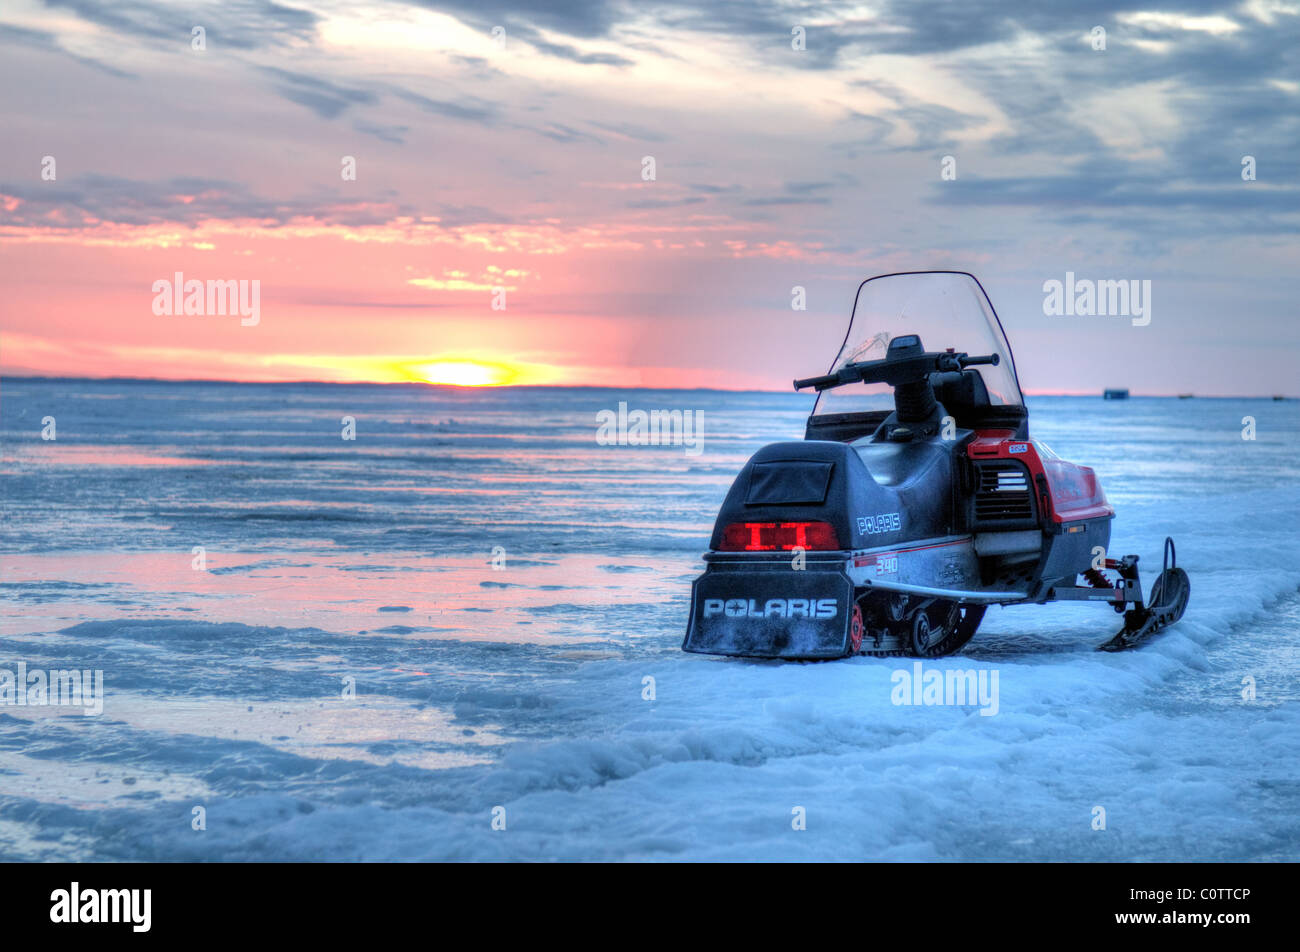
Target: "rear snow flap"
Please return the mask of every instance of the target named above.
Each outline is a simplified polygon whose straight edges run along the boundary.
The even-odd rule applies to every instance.
[[[853,585],[841,569],[794,571],[784,560],[773,567],[741,566],[712,566],[693,584],[691,616],[683,649],[688,652],[762,658],[799,659],[842,658],[847,652],[853,600]]]
[[[826,461],[804,460],[781,460],[754,463],[751,469],[745,500],[746,505],[820,505],[825,502],[834,464]]]

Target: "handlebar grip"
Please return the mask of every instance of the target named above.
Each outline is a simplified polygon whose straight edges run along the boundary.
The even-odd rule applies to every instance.
[[[997,366],[1000,362],[1000,355],[996,354],[979,357],[965,357],[960,360],[963,367],[974,365],[990,365]]]
[[[801,379],[797,379],[793,381],[794,390],[800,390],[812,387],[820,391],[836,384],[839,383],[839,376],[833,374]]]

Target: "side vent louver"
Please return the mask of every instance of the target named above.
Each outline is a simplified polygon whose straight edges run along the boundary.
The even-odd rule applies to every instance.
[[[977,524],[982,525],[1034,521],[1034,513],[1032,487],[1027,470],[1019,463],[999,462],[980,462],[977,467],[977,484],[974,505],[974,517]]]

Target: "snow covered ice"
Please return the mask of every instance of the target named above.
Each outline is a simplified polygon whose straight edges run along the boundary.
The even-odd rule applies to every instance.
[[[101,716],[69,707],[0,705],[0,858],[29,860],[820,859],[1295,860],[1300,849],[1300,492],[1294,472],[1300,417],[1294,400],[1030,398],[1031,431],[1064,457],[1095,467],[1117,512],[1111,551],[1139,553],[1148,587],[1169,534],[1193,583],[1185,619],[1138,650],[1110,656],[1093,649],[1120,628],[1120,616],[1096,604],[992,609],[968,648],[924,667],[997,672],[997,714],[967,706],[892,704],[893,672],[913,666],[904,658],[790,665],[681,654],[689,593],[717,506],[742,462],[765,442],[800,437],[810,397],[778,394],[577,389],[459,391],[418,386],[275,385],[14,380],[4,382],[0,668],[102,669],[106,692]],[[701,413],[703,448],[599,445],[596,416],[620,403]],[[57,417],[57,440],[40,439],[44,416]],[[356,440],[340,439],[342,416],[356,419]],[[1256,417],[1257,440],[1241,439],[1244,415]]]

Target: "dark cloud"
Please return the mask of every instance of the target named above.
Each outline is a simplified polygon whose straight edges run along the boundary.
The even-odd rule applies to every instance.
[[[1223,187],[1187,187],[1159,176],[1134,176],[1131,172],[1122,178],[1107,174],[1089,174],[1087,170],[1064,175],[1018,178],[960,179],[942,186],[935,200],[947,204],[1018,205],[1040,207],[1175,209],[1235,213],[1253,212],[1300,213],[1300,187],[1289,185],[1278,187],[1257,187],[1241,180],[1237,168],[1227,167],[1221,177]]]
[[[661,133],[631,123],[588,120],[587,124],[593,127],[625,139],[639,140],[657,142],[666,141],[666,137]]]
[[[829,204],[830,199],[823,197],[801,196],[771,196],[744,200],[742,204],[753,207],[791,205],[822,205]]]
[[[634,65],[634,60],[612,53],[584,53],[571,46],[547,41],[534,31],[524,30],[520,31],[529,44],[539,51],[548,55],[586,65],[603,65],[621,67]]]
[[[435,215],[443,227],[512,223],[513,219],[486,207],[435,202],[415,205],[403,200],[391,191],[341,201],[336,193],[312,194],[283,199],[266,199],[240,183],[214,178],[178,177],[162,182],[145,182],[121,177],[90,174],[68,182],[29,184],[0,181],[0,193],[18,198],[23,202],[11,213],[0,208],[0,227],[17,228],[51,226],[78,229],[95,228],[98,222],[118,225],[141,226],[161,224],[195,226],[206,220],[252,219],[272,228],[307,219],[328,225],[355,227],[387,224],[396,220]]]
[[[885,139],[893,133],[896,124],[883,118],[851,111],[847,124],[851,126],[854,138],[829,142],[828,148],[833,151],[843,152],[848,159],[858,159],[863,153],[879,151],[887,148],[884,144]],[[862,134],[857,133],[861,128]]]
[[[360,104],[374,104],[377,100],[375,94],[366,90],[347,88],[325,80],[276,67],[264,66],[260,70],[274,79],[276,91],[285,98],[311,110],[322,118],[333,119],[352,106]]]
[[[460,67],[463,71],[479,81],[502,77],[507,75],[501,70],[489,58],[456,54],[450,54],[448,58],[450,62]]]
[[[866,88],[891,101],[891,106],[870,115],[851,109],[849,114],[854,123],[865,123],[871,126],[879,139],[887,136],[903,123],[915,132],[914,144],[893,147],[902,151],[930,151],[955,147],[957,133],[984,123],[984,118],[961,112],[945,105],[923,101],[907,93],[895,84],[876,80],[855,80],[852,85],[859,88]]]
[[[14,45],[63,55],[83,64],[119,78],[136,78],[134,74],[124,71],[95,59],[72,53],[61,46],[54,34],[45,31],[26,28],[0,22],[0,43]]]
[[[427,113],[462,120],[486,122],[494,119],[497,115],[498,110],[495,104],[479,99],[456,102],[434,99],[401,87],[390,86],[389,91],[397,97],[415,105]]]
[[[626,207],[634,209],[650,210],[685,206],[703,203],[706,199],[700,196],[690,196],[676,199],[644,199],[627,201]]]
[[[521,126],[517,128],[524,128],[557,142],[568,143],[587,142],[602,144],[603,140],[594,135],[557,122],[551,122],[539,127]]]
[[[204,27],[209,52],[224,48],[247,50],[279,45],[294,40],[309,40],[314,37],[319,17],[310,11],[282,5],[268,0],[223,0],[179,7],[145,0],[44,0],[47,7],[67,10],[85,20],[120,34],[156,41],[184,50],[189,50],[192,27]]]
[[[1084,43],[1085,34],[1099,24],[1111,33],[1119,27],[1118,18],[1125,14],[1157,10],[1164,15],[1205,16],[1218,13],[1236,18],[1239,5],[1235,0],[1129,0],[1098,0],[1084,4],[1076,0],[1045,0],[1014,6],[993,1],[953,3],[948,0],[893,0],[868,21],[843,25],[868,52],[905,55],[926,55],[962,51],[985,45],[1015,40],[1026,34],[1056,39],[1067,49],[1092,52]]]
[[[512,42],[575,62],[626,67],[634,50],[662,45],[665,28],[678,37],[671,54],[689,57],[693,34],[738,39],[757,55],[745,69],[842,69],[847,80],[866,57],[882,54],[918,58],[951,78],[953,96],[925,99],[896,83],[860,78],[850,85],[873,93],[869,107],[844,96],[844,115],[824,149],[837,162],[915,151],[921,163],[949,153],[958,157],[959,179],[940,188],[936,172],[933,202],[973,206],[1040,206],[1060,217],[1072,202],[1087,216],[1166,211],[1173,216],[1242,216],[1280,222],[1295,211],[1294,194],[1276,184],[1296,180],[1300,171],[1300,99],[1273,82],[1300,77],[1300,17],[1278,13],[1274,23],[1260,23],[1232,0],[1105,0],[1087,5],[1065,0],[1011,6],[986,0],[886,0],[870,13],[846,14],[838,3],[728,0],[697,4],[669,0],[646,6],[626,0],[391,0],[452,15],[487,37],[495,25],[507,30],[507,50],[484,58],[450,54],[453,65],[483,75],[507,68]],[[619,140],[657,143],[676,139],[663,115],[631,109],[608,117],[582,117],[546,95],[497,102],[466,79],[479,97],[438,88],[434,97],[391,82],[362,83],[263,65],[257,68],[278,94],[326,120],[348,116],[355,131],[400,145],[423,117],[380,115],[368,109],[394,97],[430,116],[528,132],[577,149]],[[105,28],[188,50],[189,27],[199,22],[228,46],[266,45],[313,36],[319,19],[313,12],[263,0],[241,0],[177,10],[153,0],[45,0]],[[770,177],[756,196],[726,203],[741,215],[743,207],[828,204],[829,181],[789,181],[774,195]],[[1223,34],[1184,29],[1156,17],[1121,23],[1123,15],[1153,9],[1171,16],[1221,16],[1239,27]],[[0,40],[63,53],[53,33],[0,25]],[[1258,158],[1261,188],[1246,196],[1238,173],[1241,154]],[[702,161],[695,197],[726,194],[740,188],[706,183],[717,172]],[[1094,52],[1085,38],[1095,24],[1107,28],[1108,49]],[[807,29],[807,52],[790,50],[790,29],[799,24]],[[1149,107],[1163,121],[1159,134],[1140,128]],[[992,102],[996,115],[973,114],[962,102]],[[586,53],[576,46],[604,40],[614,52]],[[1137,99],[1137,86],[1161,97],[1157,108]],[[989,123],[1006,129],[991,139],[977,133]],[[1105,110],[1134,132],[1120,137]],[[529,109],[540,113],[524,125],[511,119]],[[794,175],[835,177],[808,167]],[[982,46],[1014,42],[994,53]]]
[[[832,187],[834,183],[826,182],[786,182],[785,189],[789,192],[797,194],[807,194]]]
[[[1061,228],[1076,228],[1082,225],[1102,225],[1150,238],[1161,235],[1172,240],[1200,234],[1293,235],[1300,232],[1300,187],[1293,184],[1266,186],[1240,180],[1239,167],[1225,163],[1215,186],[1191,185],[1168,176],[1136,174],[1123,163],[1097,162],[1067,174],[1014,178],[962,178],[934,187],[931,203],[947,206],[1023,207]]]
[[[16,212],[0,215],[0,220],[11,226],[39,226],[52,224],[47,215],[54,211],[61,213],[57,225],[69,227],[93,227],[93,221],[135,226],[159,224],[196,224],[206,219],[245,218],[277,224],[320,211],[320,205],[261,199],[241,184],[219,179],[178,177],[162,182],[146,182],[114,176],[89,174],[67,183],[30,186],[5,183],[0,190],[23,200]],[[337,213],[359,224],[342,206]],[[382,220],[373,210],[370,223]]]
[[[404,144],[404,136],[410,129],[406,126],[384,125],[372,123],[359,119],[353,122],[354,130],[393,144]]]

